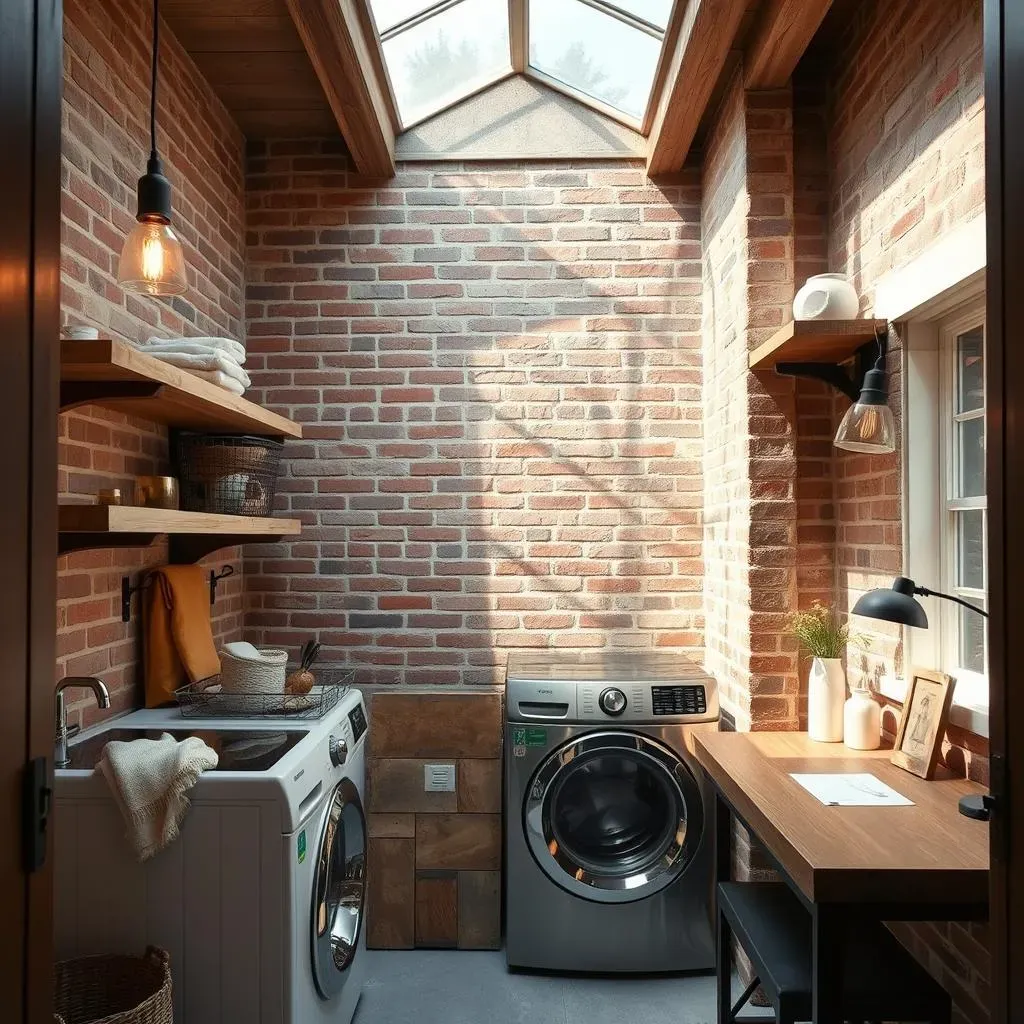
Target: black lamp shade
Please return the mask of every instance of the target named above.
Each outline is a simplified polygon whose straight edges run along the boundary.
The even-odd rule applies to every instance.
[[[904,577],[897,577],[890,589],[879,589],[868,592],[859,598],[852,610],[853,614],[920,628],[928,628],[928,619],[924,609],[914,596],[914,582]]]

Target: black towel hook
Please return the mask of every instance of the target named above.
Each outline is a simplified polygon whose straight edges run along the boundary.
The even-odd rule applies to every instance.
[[[211,569],[209,574],[210,602],[211,607],[215,604],[217,587],[219,581],[234,575],[234,567],[230,565],[224,565],[217,574]]]

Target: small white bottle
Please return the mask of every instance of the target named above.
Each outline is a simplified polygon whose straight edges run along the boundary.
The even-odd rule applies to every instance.
[[[844,706],[844,743],[850,748],[860,750],[873,750],[879,748],[881,737],[881,708],[873,698],[869,689],[861,685],[853,689]]]

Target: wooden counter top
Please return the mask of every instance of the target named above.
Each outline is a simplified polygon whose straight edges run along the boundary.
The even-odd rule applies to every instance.
[[[695,738],[695,755],[717,790],[809,901],[839,903],[984,904],[988,901],[989,825],[960,815],[957,806],[960,796],[985,791],[974,783],[947,776],[927,782],[889,763],[890,751],[857,752],[839,744],[817,743],[801,732],[758,732],[750,733],[699,733]],[[868,772],[915,803],[909,807],[827,807],[790,777],[788,773]]]

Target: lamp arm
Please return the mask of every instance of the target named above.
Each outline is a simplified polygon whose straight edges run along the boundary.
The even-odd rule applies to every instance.
[[[936,591],[915,584],[914,593],[924,596],[935,596],[953,602],[977,613],[986,618],[990,617],[988,612],[956,596]]]

